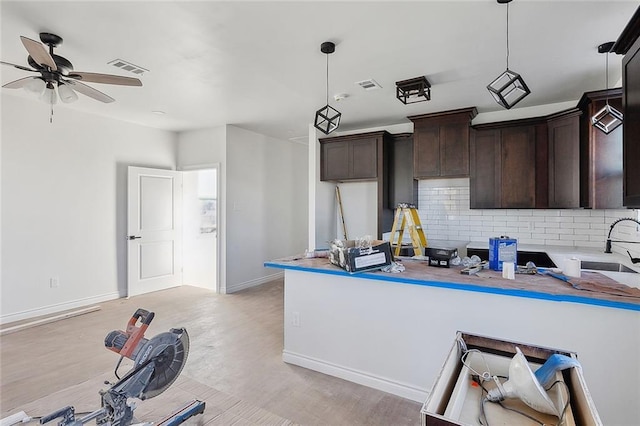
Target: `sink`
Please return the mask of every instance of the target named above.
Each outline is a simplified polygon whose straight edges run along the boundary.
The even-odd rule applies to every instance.
[[[517,250],[517,260],[519,265],[526,265],[526,263],[530,261],[534,262],[536,266],[548,268],[557,266],[550,258],[545,252],[523,251]],[[477,255],[484,260],[488,260],[489,249],[467,249],[467,256]]]
[[[609,271],[616,272],[637,273],[634,270],[622,264],[615,262],[586,261],[581,261],[581,269],[594,270]]]

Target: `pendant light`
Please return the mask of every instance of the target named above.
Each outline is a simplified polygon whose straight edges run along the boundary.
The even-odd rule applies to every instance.
[[[328,56],[335,51],[335,44],[328,41],[321,44],[321,52],[327,55],[326,64],[326,105],[317,111],[316,110],[314,126],[323,133],[327,135],[329,134],[338,128],[341,116],[341,113],[329,105],[328,100],[328,87],[329,75]]]
[[[507,109],[511,108],[529,94],[531,93],[528,87],[521,76],[517,73],[509,70],[509,4],[513,0],[497,0],[498,4],[507,4],[506,35],[506,70],[488,85],[487,88],[498,104]]]
[[[608,134],[623,123],[623,114],[610,105],[609,105],[607,97],[605,106],[597,112],[591,117],[592,125],[606,134]],[[605,85],[607,92],[608,90],[608,56],[610,51],[614,44],[614,42],[608,42],[598,46],[598,53],[606,53]]]

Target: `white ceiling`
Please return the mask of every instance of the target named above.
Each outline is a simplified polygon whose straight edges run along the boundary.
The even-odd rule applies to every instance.
[[[65,39],[55,53],[70,59],[76,70],[133,76],[106,63],[119,58],[150,70],[141,77],[143,88],[89,84],[115,98],[116,102],[107,105],[81,95],[79,102],[55,108],[74,108],[162,129],[178,131],[231,124],[283,139],[305,137],[316,110],[325,105],[326,56],[319,51],[322,41],[336,42],[336,52],[329,56],[329,96],[346,92],[350,97],[332,105],[342,112],[340,131],[407,122],[406,116],[473,106],[481,112],[501,111],[485,87],[505,69],[506,6],[491,0],[459,1],[358,1],[344,2],[322,1],[93,1],[0,1],[0,57],[4,61],[26,66],[26,53],[18,36],[22,35],[37,40],[39,32],[52,32]],[[636,1],[569,1],[515,0],[509,6],[510,69],[520,73],[532,91],[516,108],[576,100],[586,91],[604,89],[605,55],[596,53],[598,44],[616,39],[640,3]],[[395,98],[395,81],[426,75],[432,86],[432,101],[405,105]],[[619,82],[621,57],[610,53],[609,88]],[[1,84],[29,75],[12,67],[1,66]],[[367,92],[354,83],[372,77],[384,88]],[[22,90],[2,89],[9,96],[29,96]],[[153,114],[154,110],[166,111],[164,115]]]

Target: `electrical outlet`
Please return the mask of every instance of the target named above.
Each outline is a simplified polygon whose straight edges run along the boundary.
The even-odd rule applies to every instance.
[[[50,278],[50,288],[59,288],[59,280],[57,277],[54,277]]]
[[[293,312],[292,315],[292,326],[296,327],[300,327],[300,313],[298,312]]]

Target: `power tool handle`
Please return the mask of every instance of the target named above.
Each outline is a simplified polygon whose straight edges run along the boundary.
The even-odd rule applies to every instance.
[[[138,319],[140,319],[143,325],[149,325],[153,319],[155,314],[154,313],[141,308],[138,308],[134,314],[129,324],[134,326]],[[133,324],[131,324],[132,321]]]

